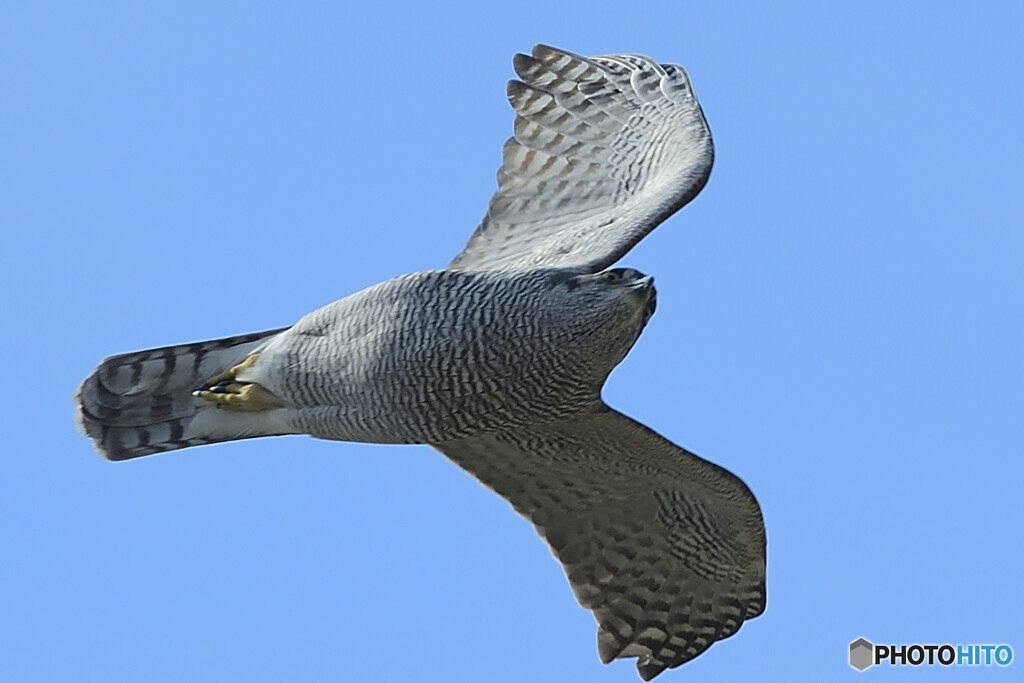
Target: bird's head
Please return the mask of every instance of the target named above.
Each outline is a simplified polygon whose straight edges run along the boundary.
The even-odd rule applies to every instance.
[[[553,280],[554,284],[564,286],[567,291],[577,296],[591,301],[599,306],[609,308],[617,317],[638,318],[641,322],[641,326],[647,323],[655,311],[657,297],[653,277],[632,268],[613,268],[596,273],[566,274]]]
[[[630,307],[639,308],[642,314],[643,324],[646,324],[654,313],[656,308],[657,295],[653,277],[632,268],[614,268],[600,272],[590,277],[596,278],[598,284],[606,287],[616,294],[624,297]]]
[[[577,312],[573,324],[578,325],[579,333],[609,345],[611,353],[623,356],[634,343],[655,311],[657,301],[654,278],[632,268],[614,268],[595,273],[563,274],[552,281],[556,288],[560,288],[569,308]]]

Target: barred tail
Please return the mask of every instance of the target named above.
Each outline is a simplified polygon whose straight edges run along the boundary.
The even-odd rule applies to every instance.
[[[109,460],[124,460],[201,444],[282,433],[280,424],[275,430],[273,416],[263,413],[244,413],[219,410],[216,406],[191,395],[209,378],[238,364],[270,338],[286,328],[221,339],[161,348],[108,357],[90,374],[73,395],[78,430],[91,438],[98,453]]]

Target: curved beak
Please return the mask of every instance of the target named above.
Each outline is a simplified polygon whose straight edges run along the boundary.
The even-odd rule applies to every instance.
[[[646,318],[650,318],[655,311],[657,300],[656,290],[654,286],[654,277],[647,275],[630,284],[629,288],[637,291],[642,296],[646,298],[645,307],[645,314]]]

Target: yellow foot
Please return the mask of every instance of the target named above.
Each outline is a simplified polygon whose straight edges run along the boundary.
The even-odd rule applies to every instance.
[[[205,383],[204,388],[210,388],[234,380],[238,373],[244,369],[253,365],[260,355],[258,352],[249,356],[241,363],[213,377]]]
[[[240,371],[252,365],[260,354],[256,353],[248,357],[240,364],[211,378],[202,389],[193,392],[193,396],[216,403],[221,409],[240,411],[259,411],[285,406],[283,402],[271,392],[257,383],[233,381]]]

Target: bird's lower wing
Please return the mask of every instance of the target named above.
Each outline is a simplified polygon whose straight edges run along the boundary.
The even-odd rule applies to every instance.
[[[438,450],[508,501],[537,528],[563,566],[579,604],[592,610],[598,622],[598,650],[603,663],[618,658],[638,657],[637,668],[644,681],[697,656],[715,642],[736,633],[744,620],[760,615],[765,609],[765,530],[759,506],[748,488],[733,474],[677,446],[632,419],[602,405],[598,410],[563,421],[434,445]]]

